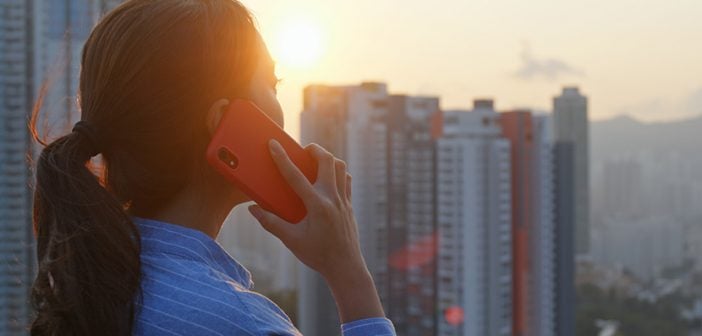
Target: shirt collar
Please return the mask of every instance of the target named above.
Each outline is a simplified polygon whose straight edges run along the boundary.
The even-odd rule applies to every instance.
[[[250,272],[226,252],[219,243],[201,231],[194,229],[153,219],[132,216],[132,220],[137,226],[141,236],[141,254],[166,254],[201,262],[224,273],[248,289],[252,289],[253,285]]]

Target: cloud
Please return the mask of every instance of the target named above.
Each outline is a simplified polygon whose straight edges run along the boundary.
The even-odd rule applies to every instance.
[[[534,56],[531,52],[529,45],[525,45],[520,56],[522,63],[519,69],[514,74],[515,77],[525,80],[530,80],[540,78],[548,80],[555,80],[565,76],[583,77],[585,75],[583,71],[568,64],[562,60],[551,58],[539,58]]]

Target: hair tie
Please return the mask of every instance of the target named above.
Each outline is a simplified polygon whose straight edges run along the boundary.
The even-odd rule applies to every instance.
[[[99,140],[97,133],[90,122],[81,120],[76,123],[73,128],[71,132],[77,133],[84,137],[88,140],[90,149],[90,158],[98,154],[102,151],[102,146]]]

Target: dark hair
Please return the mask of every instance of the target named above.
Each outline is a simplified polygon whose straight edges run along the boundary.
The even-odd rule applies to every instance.
[[[251,16],[244,6],[233,0],[132,0],[125,2],[106,15],[92,31],[83,49],[78,99],[82,120],[93,128],[99,141],[93,141],[83,132],[72,132],[48,144],[39,138],[36,125],[43,95],[37,100],[30,126],[36,140],[45,146],[37,162],[33,220],[37,243],[38,274],[32,289],[32,301],[37,314],[31,328],[32,335],[131,335],[140,278],[140,235],[130,215],[146,216],[169,202],[175,194],[209,168],[205,163],[204,154],[209,137],[205,121],[207,109],[219,98],[233,99],[245,96],[261,53],[260,38]],[[102,169],[91,172],[94,142],[98,142],[102,156]]]

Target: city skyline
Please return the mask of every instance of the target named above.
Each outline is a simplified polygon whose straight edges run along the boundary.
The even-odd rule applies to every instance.
[[[356,85],[309,85],[304,90],[304,108],[301,121],[302,146],[315,141],[346,162],[353,179],[354,211],[358,222],[361,247],[387,315],[402,335],[480,336],[484,335],[545,336],[558,334],[559,330],[572,330],[572,283],[556,286],[555,279],[573,279],[573,268],[563,268],[557,261],[574,261],[573,237],[561,239],[564,235],[575,235],[573,216],[558,216],[561,206],[573,206],[560,198],[575,199],[576,186],[554,175],[557,169],[573,174],[572,167],[588,164],[588,155],[572,161],[556,157],[556,134],[563,133],[563,126],[587,130],[586,119],[578,117],[561,124],[553,117],[522,110],[497,113],[492,100],[478,99],[471,110],[442,110],[439,97],[393,94],[383,82],[364,82]],[[309,269],[303,268],[299,274],[299,325],[303,333],[313,336],[330,334],[336,324],[333,302],[323,282]],[[587,114],[587,105],[577,103],[572,112],[579,117]],[[571,142],[582,146],[587,138]],[[565,186],[556,192],[556,184]],[[567,87],[565,92],[578,91]]]

